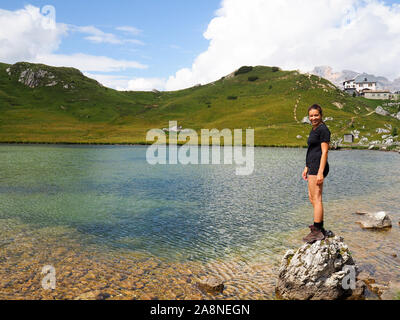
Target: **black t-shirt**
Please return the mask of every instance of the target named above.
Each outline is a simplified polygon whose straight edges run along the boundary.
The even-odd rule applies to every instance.
[[[306,158],[306,167],[315,166],[319,167],[321,156],[322,155],[321,142],[325,142],[329,143],[331,134],[327,126],[323,122],[314,130],[312,127],[308,140],[308,148]]]

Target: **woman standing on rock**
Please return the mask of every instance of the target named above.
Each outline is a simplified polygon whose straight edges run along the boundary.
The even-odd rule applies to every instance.
[[[317,103],[308,108],[309,119],[312,125],[312,128],[308,140],[308,147],[306,159],[306,166],[302,174],[303,179],[308,181],[308,189],[309,199],[314,209],[314,224],[309,226],[311,231],[303,240],[308,243],[312,243],[318,240],[322,240],[330,234],[323,228],[323,215],[324,213],[322,201],[322,195],[324,178],[328,175],[329,170],[328,157],[328,152],[331,132],[322,120],[322,109]]]

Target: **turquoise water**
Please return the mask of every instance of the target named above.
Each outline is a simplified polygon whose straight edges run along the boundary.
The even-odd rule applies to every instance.
[[[287,235],[307,227],[312,221],[312,208],[308,201],[307,184],[301,177],[307,149],[277,148],[255,148],[255,166],[253,174],[246,176],[235,175],[236,165],[151,165],[146,162],[146,146],[78,146],[56,145],[0,145],[0,225],[10,231],[8,235],[0,234],[0,244],[13,241],[13,224],[9,221],[16,221],[32,231],[47,228],[67,228],[72,231],[83,246],[95,244],[99,250],[110,251],[138,252],[173,262],[197,261],[205,263],[218,259],[228,259],[233,255],[238,256],[245,261],[260,261],[274,254],[278,261],[288,246]],[[324,184],[324,202],[326,210],[326,220],[335,231],[352,233],[356,231],[349,213],[358,209],[387,210],[394,214],[396,229],[400,211],[399,193],[400,187],[400,154],[392,152],[346,150],[329,152],[330,172]],[[347,212],[344,218],[340,212]]]
[[[144,251],[159,256],[182,259],[204,259],[222,255],[227,251],[254,243],[275,233],[300,228],[309,222],[296,218],[296,210],[308,202],[306,182],[302,180],[301,173],[304,167],[305,149],[255,148],[255,170],[251,176],[235,176],[235,165],[149,165],[146,161],[146,146],[0,146],[0,218],[16,218],[33,226],[66,226],[74,228],[83,235],[89,235],[108,246]],[[400,189],[400,156],[396,153],[385,153],[373,151],[330,151],[329,159],[331,170],[324,186],[324,201],[343,200],[384,190]]]

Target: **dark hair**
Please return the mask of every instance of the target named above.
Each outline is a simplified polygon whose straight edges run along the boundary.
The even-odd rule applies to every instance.
[[[314,104],[308,108],[308,114],[310,110],[318,110],[321,116],[321,122],[324,123],[323,119],[322,121],[323,112],[321,106],[317,104]]]

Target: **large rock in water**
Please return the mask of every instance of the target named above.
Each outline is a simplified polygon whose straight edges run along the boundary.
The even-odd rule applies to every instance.
[[[379,211],[381,212],[371,213],[357,213],[363,215],[363,219],[356,222],[364,229],[380,229],[391,228],[392,226],[391,220],[387,213],[383,211]]]
[[[357,283],[358,268],[355,263],[347,246],[343,241],[342,237],[335,236],[312,244],[304,244],[295,252],[292,250],[288,250],[283,258],[279,271],[279,276],[276,288],[276,294],[279,299],[320,300],[330,300],[346,298],[357,294],[359,299],[363,294],[365,285],[359,281]]]

